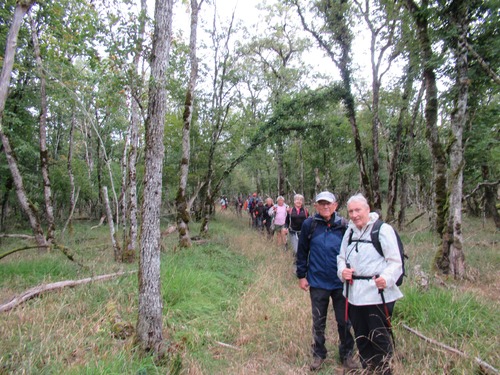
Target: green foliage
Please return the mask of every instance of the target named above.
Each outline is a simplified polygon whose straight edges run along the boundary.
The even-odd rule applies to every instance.
[[[464,340],[475,343],[475,351],[485,358],[491,355],[491,351],[493,347],[495,338],[500,334],[498,324],[489,318],[495,314],[495,307],[479,302],[476,296],[458,291],[452,291],[434,287],[424,292],[417,287],[409,287],[404,290],[405,298],[398,302],[395,311],[395,318],[431,337],[453,347],[461,347]]]
[[[50,282],[55,280],[74,279],[78,272],[78,266],[68,260],[58,251],[54,251],[50,254],[43,256],[38,256],[38,260],[32,255],[39,250],[35,249],[24,250],[24,252],[32,253],[28,256],[24,256],[13,261],[3,261],[0,265],[0,287],[7,287],[19,290],[27,289],[42,282]],[[12,243],[11,246],[17,246]]]
[[[237,304],[233,298],[237,297],[249,282],[251,275],[247,270],[249,265],[246,259],[232,252],[221,244],[213,244],[184,250],[167,257],[162,269],[162,292],[165,306],[168,312],[167,317],[168,325],[174,330],[173,337],[177,340],[183,341],[192,349],[204,344],[208,338],[199,335],[204,329],[211,332],[210,339],[217,339],[217,336],[224,335],[224,327],[221,323],[226,315],[232,313]],[[189,321],[189,329],[178,330],[179,325],[184,325]]]

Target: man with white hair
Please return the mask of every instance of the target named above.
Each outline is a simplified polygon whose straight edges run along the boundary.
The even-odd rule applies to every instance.
[[[361,193],[353,196],[348,200],[347,207],[350,220],[346,234],[343,239],[338,260],[337,275],[349,284],[346,288],[349,317],[352,323],[356,337],[356,342],[363,367],[378,374],[391,375],[390,360],[394,349],[391,340],[390,333],[391,325],[390,321],[395,302],[403,296],[396,283],[402,272],[402,262],[396,235],[392,227],[385,223],[381,226],[378,234],[383,254],[379,253],[372,242],[371,231],[374,224],[379,218],[378,214],[370,211],[370,207],[365,197]]]
[[[354,345],[354,339],[345,320],[345,299],[342,293],[343,284],[337,275],[337,260],[343,236],[346,230],[347,221],[338,215],[336,211],[338,204],[334,195],[330,192],[325,191],[316,195],[315,206],[317,214],[305,220],[302,225],[296,258],[296,274],[299,280],[299,287],[305,291],[309,291],[311,300],[313,327],[313,342],[312,349],[313,361],[309,368],[316,371],[322,366],[327,354],[327,350],[325,346],[325,332],[328,308],[331,298],[336,319],[338,334],[340,339],[339,350],[340,359],[345,368],[352,369],[359,367],[352,357]]]

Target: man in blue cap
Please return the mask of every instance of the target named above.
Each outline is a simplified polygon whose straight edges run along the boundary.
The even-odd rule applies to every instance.
[[[309,291],[311,300],[313,327],[313,343],[312,347],[313,361],[309,368],[314,371],[319,369],[325,360],[327,353],[325,345],[325,332],[328,308],[330,299],[332,300],[340,341],[339,348],[339,356],[345,369],[352,369],[360,367],[353,358],[354,339],[345,320],[345,299],[342,293],[344,285],[337,275],[337,257],[347,225],[347,221],[336,213],[338,204],[334,195],[330,192],[324,191],[316,196],[315,203],[316,215],[305,220],[302,226],[296,257],[296,274],[299,280],[299,287],[305,291]]]

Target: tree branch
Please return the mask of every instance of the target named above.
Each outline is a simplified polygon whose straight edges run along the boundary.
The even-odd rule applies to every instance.
[[[130,271],[128,272],[120,272],[93,277],[77,280],[68,280],[47,284],[43,284],[32,288],[24,292],[19,295],[14,297],[8,302],[4,304],[0,305],[0,312],[5,312],[10,310],[16,307],[30,299],[34,298],[38,296],[43,293],[52,291],[59,290],[66,287],[72,287],[96,281],[102,281],[110,279],[119,276],[128,275],[137,271]]]
[[[402,323],[403,328],[414,334],[418,337],[430,343],[446,350],[449,352],[453,353],[465,358],[470,357],[468,354],[455,348],[449,346],[431,338],[427,337],[418,331]],[[500,374],[499,370],[495,368],[491,365],[485,362],[478,357],[473,357],[477,364],[478,363],[482,370],[488,373],[493,374]]]

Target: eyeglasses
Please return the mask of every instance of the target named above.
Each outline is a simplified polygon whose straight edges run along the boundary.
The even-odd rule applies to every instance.
[[[320,206],[329,206],[333,204],[333,202],[324,201],[320,201],[320,202],[315,203]]]

